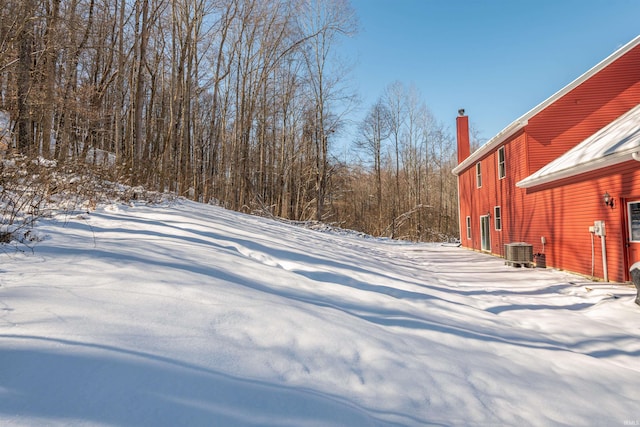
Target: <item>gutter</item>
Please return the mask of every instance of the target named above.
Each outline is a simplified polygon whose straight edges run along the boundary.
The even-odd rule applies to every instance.
[[[535,177],[532,175],[516,183],[516,187],[525,189],[553,182],[561,179],[568,178],[581,174],[617,165],[629,160],[629,154],[635,160],[640,162],[640,151],[631,152],[627,151],[613,154],[571,167],[554,172]]]

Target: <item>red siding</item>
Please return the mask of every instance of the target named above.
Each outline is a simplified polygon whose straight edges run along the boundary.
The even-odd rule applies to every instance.
[[[476,188],[476,172],[475,165],[461,173],[459,179],[461,239],[463,246],[479,250],[481,249],[479,221],[480,217],[489,213],[491,217],[491,227],[490,240],[492,253],[503,255],[504,244],[514,242],[513,229],[507,225],[516,217],[518,206],[522,206],[525,193],[520,189],[516,188],[515,183],[526,176],[522,173],[526,168],[526,135],[521,131],[505,145],[506,178],[498,179],[498,158],[497,149],[481,160],[482,178],[482,188]],[[501,231],[496,231],[494,224],[494,206],[501,206],[503,227]],[[466,216],[471,216],[472,234],[471,242],[466,239]]]
[[[528,175],[533,173],[637,105],[640,99],[640,46],[637,46],[613,63],[577,87],[557,101],[530,119],[526,131],[528,136],[529,154]]]
[[[594,276],[600,278],[604,276],[602,262],[601,242],[600,237],[595,236],[593,248],[594,261],[592,264],[592,246],[589,228],[597,220],[605,221],[606,234],[605,238],[609,279],[615,281],[628,281],[628,267],[625,263],[626,230],[624,221],[626,208],[621,201],[625,198],[631,198],[640,196],[640,162],[630,161],[614,167],[614,171],[608,170],[600,170],[584,174],[529,191],[525,214],[536,218],[532,222],[532,227],[522,233],[524,240],[540,245],[540,237],[545,236],[547,240],[546,251],[548,265],[553,266],[591,276],[593,271]],[[616,200],[613,208],[604,205],[602,197],[606,191]]]

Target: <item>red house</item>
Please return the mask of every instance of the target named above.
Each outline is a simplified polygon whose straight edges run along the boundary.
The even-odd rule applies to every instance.
[[[453,172],[458,176],[460,235],[462,246],[502,256],[520,246],[526,249],[537,263],[605,280],[629,281],[629,266],[640,260],[640,35],[578,78],[512,123],[471,155],[469,145],[468,118],[462,109],[457,119],[458,165]]]

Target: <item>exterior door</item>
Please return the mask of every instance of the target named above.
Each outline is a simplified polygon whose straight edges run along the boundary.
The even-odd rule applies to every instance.
[[[628,258],[627,274],[629,268],[635,263],[640,261],[640,200],[627,201],[627,260]]]
[[[481,249],[484,251],[491,251],[490,234],[490,215],[480,216],[481,243]]]

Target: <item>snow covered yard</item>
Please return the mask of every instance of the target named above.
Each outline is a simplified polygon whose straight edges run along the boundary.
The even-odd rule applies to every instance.
[[[312,230],[185,201],[163,206],[109,205],[89,214],[46,220],[36,231],[43,239],[32,251],[18,252],[4,246],[0,268],[0,425],[222,426],[549,425],[640,425],[640,307],[634,304],[635,288],[599,283],[558,271],[510,268],[497,258],[443,245],[409,244]]]

